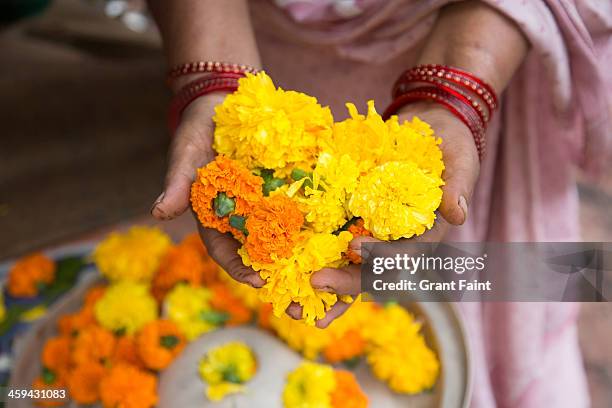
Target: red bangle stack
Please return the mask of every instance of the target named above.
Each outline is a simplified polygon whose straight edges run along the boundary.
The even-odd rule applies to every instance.
[[[193,101],[202,96],[214,92],[224,91],[227,92],[234,92],[238,87],[238,80],[246,75],[246,73],[257,73],[256,69],[246,65],[241,65],[221,62],[207,61],[199,61],[182,64],[170,70],[167,77],[168,83],[177,78],[186,75],[197,73],[207,74],[189,83],[178,92],[173,99],[170,105],[168,123],[172,135],[178,126],[182,113]]]
[[[169,84],[175,79],[182,76],[198,73],[233,73],[237,74],[254,73],[259,72],[256,68],[247,65],[213,61],[196,61],[178,65],[169,70],[167,76],[167,81]]]
[[[386,110],[383,116],[387,118],[394,114],[402,107],[408,104],[425,100],[433,101],[443,106],[460,119],[472,131],[480,159],[483,157],[486,145],[485,133],[486,127],[498,105],[497,97],[492,87],[481,79],[466,71],[456,68],[439,65],[421,65],[405,71],[395,83],[392,94],[394,100]],[[419,82],[429,86],[418,86]]]

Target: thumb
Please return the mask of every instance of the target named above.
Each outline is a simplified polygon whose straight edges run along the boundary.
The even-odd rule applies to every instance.
[[[183,118],[175,133],[169,152],[168,167],[165,179],[163,191],[153,204],[151,208],[151,214],[156,218],[162,220],[168,220],[180,215],[189,207],[189,201],[191,185],[194,181],[197,169],[214,159],[214,153],[212,148],[213,130],[212,116],[214,111],[214,99],[203,97],[193,102],[184,113]]]

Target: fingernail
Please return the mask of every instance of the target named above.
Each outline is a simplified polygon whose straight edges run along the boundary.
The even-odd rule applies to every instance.
[[[153,212],[158,205],[159,204],[162,202],[165,195],[165,192],[162,192],[157,198],[152,205],[150,209],[150,213],[153,214]]]
[[[466,200],[464,196],[460,196],[458,202],[459,207],[462,209],[464,215],[464,219],[463,222],[467,221],[468,211],[467,201]]]

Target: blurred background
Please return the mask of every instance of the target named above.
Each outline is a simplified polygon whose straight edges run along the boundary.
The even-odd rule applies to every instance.
[[[144,1],[97,0],[0,0],[0,121],[3,130],[0,136],[0,261],[34,250],[86,239],[114,228],[119,224],[137,222],[155,223],[148,216],[149,206],[161,191],[167,146],[169,142],[166,124],[166,109],[170,96],[164,85],[165,68],[159,38],[146,12]],[[612,349],[609,345],[612,334],[612,304],[584,304],[580,321],[580,335],[594,408],[612,407]],[[584,241],[612,241],[612,166],[598,184],[580,181],[581,215]],[[193,229],[195,225],[188,214],[164,227],[178,237]]]

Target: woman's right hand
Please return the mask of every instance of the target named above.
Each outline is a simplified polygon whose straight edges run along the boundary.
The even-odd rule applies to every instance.
[[[192,102],[182,114],[181,121],[175,133],[170,147],[168,164],[163,191],[154,203],[151,209],[151,215],[160,220],[170,220],[182,214],[190,207],[190,190],[198,168],[204,166],[215,158],[215,153],[212,147],[214,124],[212,118],[214,114],[214,108],[223,101],[225,94],[221,93],[213,93],[201,97]],[[243,265],[241,258],[237,253],[240,243],[231,237],[212,229],[202,227],[196,219],[202,239],[211,257],[229,274],[236,280],[258,288],[264,283],[260,276],[254,270]]]

